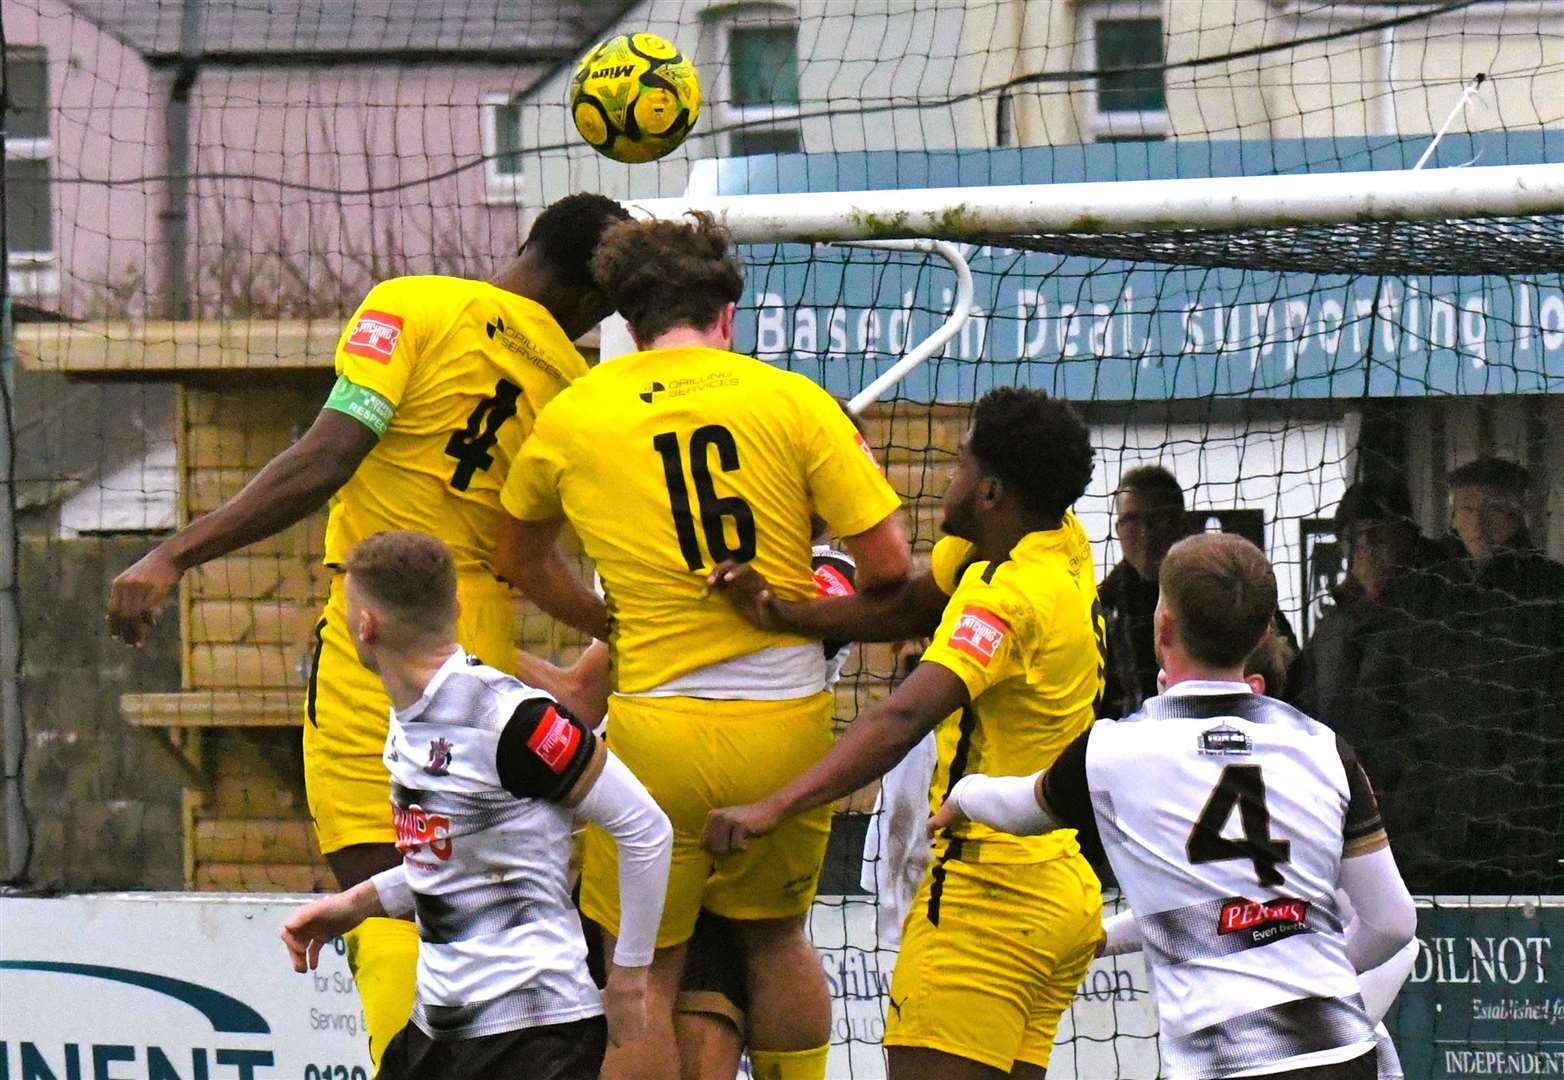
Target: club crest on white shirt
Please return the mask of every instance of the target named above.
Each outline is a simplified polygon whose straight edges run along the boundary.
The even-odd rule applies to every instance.
[[[428,760],[424,767],[424,771],[437,776],[447,775],[452,757],[452,747],[450,742],[443,738],[435,738],[430,743]]]
[[[1208,755],[1225,756],[1239,756],[1252,754],[1252,740],[1247,734],[1226,724],[1222,724],[1199,733],[1198,748],[1200,753]]]

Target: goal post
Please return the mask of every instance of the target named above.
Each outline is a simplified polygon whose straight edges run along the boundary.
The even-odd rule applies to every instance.
[[[712,213],[728,226],[739,243],[822,242],[912,238],[984,241],[1007,237],[1253,229],[1377,222],[1385,223],[1564,214],[1564,163],[1266,176],[1161,179],[1004,186],[692,197],[635,201],[631,206],[652,217],[671,217],[694,209]]]

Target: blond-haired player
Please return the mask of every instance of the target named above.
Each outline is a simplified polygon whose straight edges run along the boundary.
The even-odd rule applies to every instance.
[[[324,561],[335,570],[355,543],[381,530],[416,530],[438,536],[453,552],[463,608],[456,635],[466,650],[508,670],[515,650],[514,616],[507,587],[494,573],[500,485],[538,410],[588,368],[572,342],[611,311],[589,276],[587,261],[603,229],[627,216],[617,202],[584,193],[557,201],[539,216],[518,256],[491,281],[432,276],[395,278],[375,286],[342,333],[336,352],[337,382],[309,431],[264,468],[238,495],[163,542],[114,581],[107,615],[115,636],[136,645],[185,571],[285,529],[331,501]],[[350,887],[399,862],[381,759],[390,704],[379,680],[360,663],[348,634],[342,577],[337,573],[315,632],[316,644],[303,728],[306,790],[318,841],[341,888]],[[410,921],[373,917],[348,936],[349,957],[365,1009],[371,1056],[377,1064],[389,1038],[403,1027],[411,1010],[418,937]],[[542,548],[532,558],[558,558]]]
[[[611,228],[593,260],[593,274],[628,322],[640,351],[598,367],[544,409],[505,486],[502,503],[515,519],[502,546],[502,566],[547,611],[608,642],[613,660],[607,727],[611,744],[671,817],[675,832],[673,868],[653,972],[648,1038],[628,1053],[609,1053],[605,1077],[679,1075],[672,1019],[688,942],[702,908],[731,920],[746,965],[752,1060],[757,1077],[822,1078],[831,1021],[823,971],[803,932],[829,834],[829,808],[798,818],[746,854],[712,856],[698,845],[706,813],[715,806],[758,796],[806,769],[827,751],[833,738],[827,662],[818,639],[750,627],[721,598],[708,595],[706,576],[723,559],[754,560],[785,596],[802,599],[817,593],[811,569],[812,513],[819,513],[857,561],[859,588],[873,590],[903,581],[911,560],[896,516],[900,503],[850,421],[831,397],[809,380],[729,351],[742,277],[727,234],[705,215],[688,222],[636,222]],[[570,579],[529,562],[529,552],[550,547],[567,518],[603,580],[606,605]],[[620,905],[603,838],[595,829],[587,834],[582,910],[601,925],[614,926]]]
[[[385,531],[361,542],[346,556],[345,573],[349,633],[364,666],[382,679],[393,704],[384,753],[402,863],[352,888],[307,904],[290,918],[282,933],[297,971],[314,966],[321,945],[372,915],[416,913],[422,940],[413,1020],[391,1040],[380,1065],[378,1080],[508,1080],[519,1077],[597,1080],[606,1041],[628,1040],[644,1021],[647,968],[652,958],[671,848],[670,825],[644,788],[584,724],[546,693],[479,662],[455,641],[458,602],[454,563],[443,543],[423,533]],[[570,895],[571,834],[575,817],[599,823],[613,837],[622,889],[635,900],[624,908],[607,988],[601,995],[588,973],[581,924]]]

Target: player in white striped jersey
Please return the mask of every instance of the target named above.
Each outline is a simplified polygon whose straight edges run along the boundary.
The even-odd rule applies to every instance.
[[[1415,937],[1387,962],[1358,974],[1365,1009],[1375,1028],[1378,1080],[1405,1080],[1397,1049],[1383,1020],[1410,974],[1420,948]],[[1245,680],[1256,694],[1282,698],[1287,692],[1287,673],[1298,652],[1272,625],[1262,642],[1250,655],[1245,665]],[[1350,900],[1343,889],[1337,888],[1337,899],[1343,924],[1350,925],[1354,915]],[[1121,943],[1123,952],[1140,948],[1133,933],[1114,933],[1115,941]],[[1158,672],[1158,693],[1165,689],[1165,673]],[[1115,918],[1133,919],[1127,909]]]
[[[1076,827],[1084,849],[1104,851],[1134,912],[1131,920],[1109,920],[1106,952],[1143,947],[1157,998],[1162,1053],[1176,1080],[1266,1076],[1276,1080],[1375,1080],[1375,1039],[1356,974],[1382,965],[1406,945],[1415,930],[1415,910],[1392,858],[1369,783],[1353,752],[1326,727],[1281,703],[1254,693],[1243,680],[1244,661],[1266,634],[1276,601],[1275,575],[1258,548],[1236,536],[1206,533],[1176,544],[1162,564],[1154,637],[1168,689],[1125,719],[1099,721],[1047,770],[1025,777],[964,777],[930,825],[937,829],[963,817],[1022,835]],[[1349,896],[1354,913],[1348,919],[1337,901],[1338,886]]]
[[[646,980],[665,894],[672,841],[671,824],[644,788],[594,734],[545,693],[481,663],[455,644],[456,580],[450,553],[437,538],[406,532],[377,534],[361,542],[346,558],[347,623],[363,663],[383,679],[393,705],[384,759],[391,776],[391,808],[404,863],[352,888],[303,906],[282,932],[297,971],[314,967],[321,945],[370,916],[416,917],[420,937],[416,999],[410,1024],[389,1043],[381,1062],[379,1080],[433,1080],[438,1077],[597,1080],[606,1042],[637,1037],[646,1020]],[[617,843],[623,907],[607,989],[600,993],[588,975],[581,923],[569,891],[573,817],[599,823]]]

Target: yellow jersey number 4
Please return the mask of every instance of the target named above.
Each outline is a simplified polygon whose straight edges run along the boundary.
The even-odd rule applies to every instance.
[[[708,551],[715,564],[726,560],[749,562],[756,556],[757,532],[753,510],[742,497],[717,495],[710,467],[710,455],[714,449],[722,472],[736,472],[740,467],[736,442],[730,430],[715,423],[697,428],[689,438],[690,473],[696,492],[695,504]],[[653,437],[653,447],[661,457],[673,522],[681,553],[689,570],[697,571],[705,567],[685,477],[678,433],[669,430]],[[729,545],[725,523],[731,519],[736,543]]]
[[[464,428],[452,432],[445,451],[446,455],[456,459],[457,465],[450,480],[450,486],[458,491],[467,491],[475,472],[487,470],[494,462],[492,451],[498,439],[499,427],[517,414],[520,386],[502,378],[497,384],[493,395],[481,401],[469,416]]]

